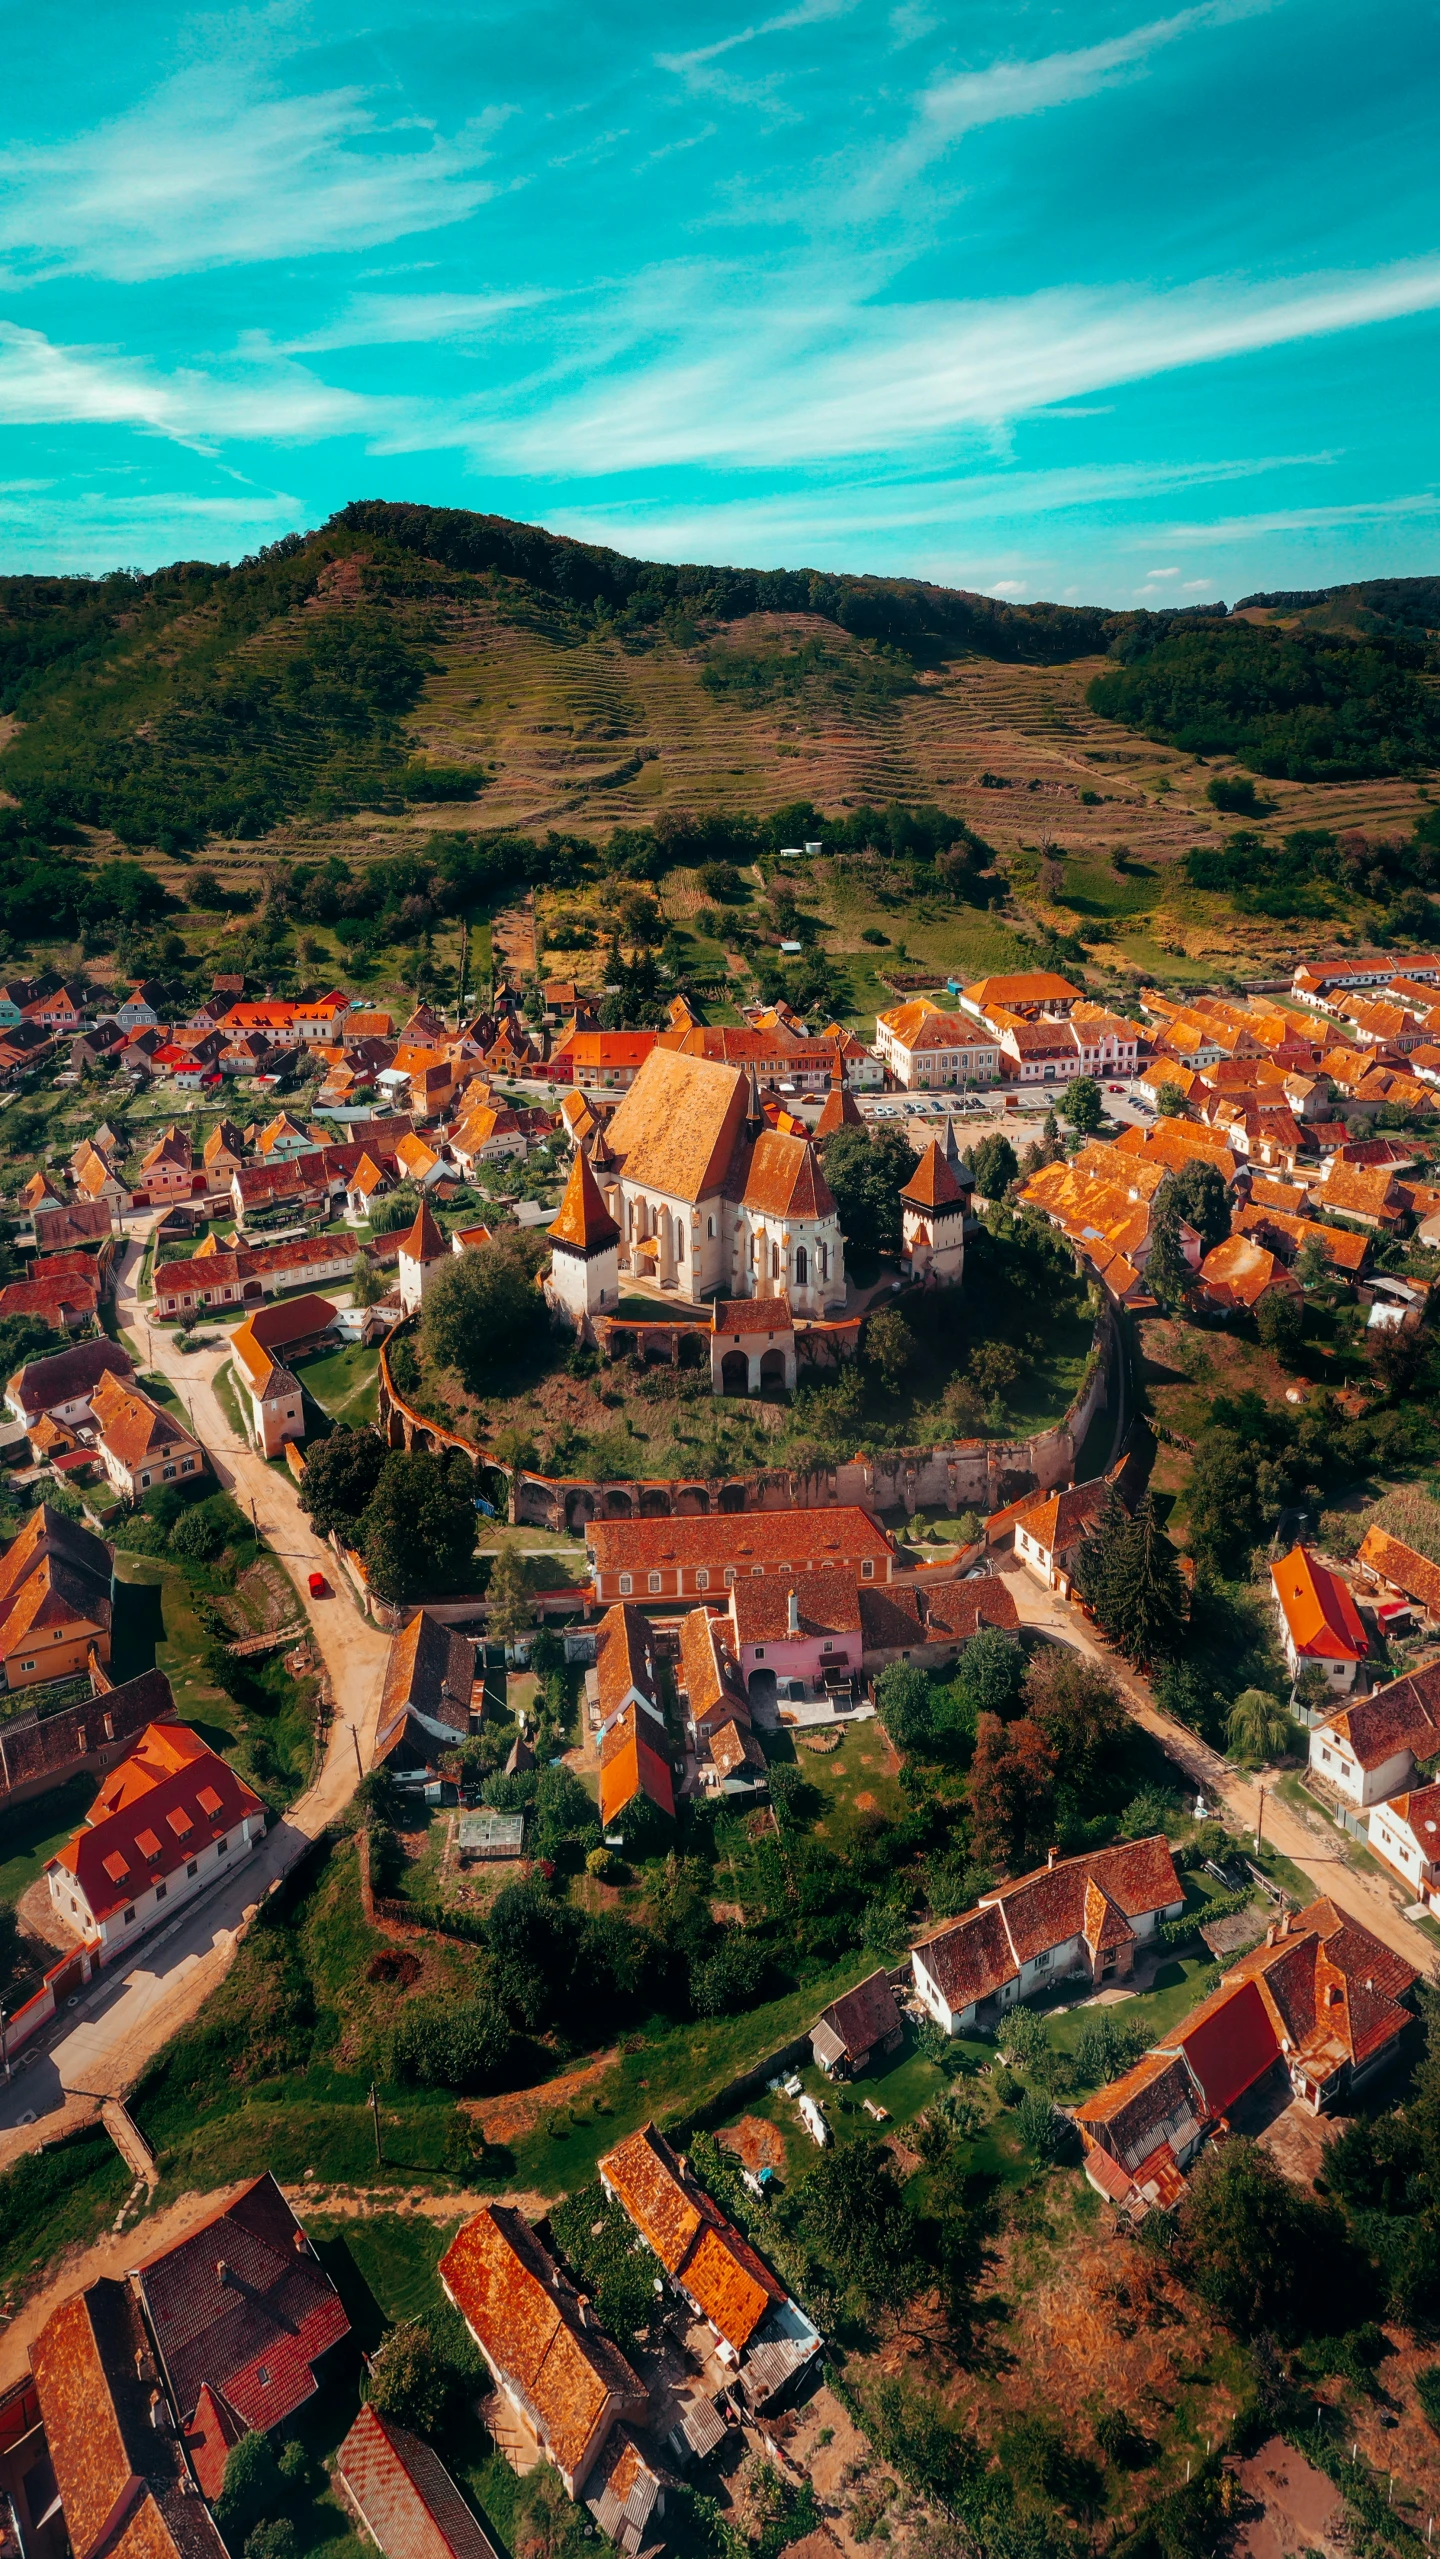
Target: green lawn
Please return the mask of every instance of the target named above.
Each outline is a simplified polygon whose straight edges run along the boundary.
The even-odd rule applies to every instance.
[[[233,1369],[228,1365],[218,1371],[213,1380],[213,1390],[224,1414],[237,1440],[247,1445],[249,1436],[242,1419]]]
[[[352,1427],[374,1422],[376,1410],[376,1384],[379,1362],[379,1347],[354,1344],[293,1363],[307,1393],[336,1423]]]
[[[183,1397],[169,1380],[156,1372],[143,1372],[137,1376],[136,1383],[143,1392],[164,1409],[174,1413],[189,1425],[189,1411]]]
[[[97,1780],[82,1773],[42,1796],[0,1816],[0,1904],[12,1907],[22,1894],[43,1872],[47,1862],[81,1824],[96,1792]]]
[[[222,1688],[211,1674],[205,1656],[213,1640],[202,1613],[204,1568],[196,1570],[120,1549],[116,1559],[118,1581],[136,1623],[135,1655],[148,1646],[152,1663],[169,1677],[178,1713],[275,1806],[289,1804],[309,1781],[314,1754],[312,1682],[292,1678],[279,1655],[235,1663],[226,1672],[228,1687]],[[151,1666],[137,1658],[136,1669]]]
[[[897,1779],[889,1764],[891,1756],[882,1725],[874,1718],[844,1727],[839,1749],[830,1755],[813,1754],[795,1739],[794,1761],[807,1782],[815,1787],[825,1803],[815,1825],[816,1835],[836,1847],[857,1817],[877,1810],[891,1821],[902,1818],[907,1807]]]

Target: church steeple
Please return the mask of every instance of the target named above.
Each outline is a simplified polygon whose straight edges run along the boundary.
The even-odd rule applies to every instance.
[[[752,1061],[748,1071],[748,1105],[745,1123],[745,1134],[751,1145],[755,1144],[765,1132],[768,1125],[761,1100],[756,1068]]]

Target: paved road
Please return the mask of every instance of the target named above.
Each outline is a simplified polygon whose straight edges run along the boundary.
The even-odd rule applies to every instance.
[[[157,1937],[142,1942],[133,1964],[109,1971],[82,1993],[50,2030],[21,2051],[9,2086],[0,2081],[0,2166],[97,2110],[101,2099],[122,2094],[178,2028],[198,2013],[232,1961],[239,1925],[267,1889],[349,1801],[372,1748],[388,1640],[339,1595],[311,1598],[306,1577],[313,1568],[329,1576],[335,1559],[299,1507],[291,1477],[239,1442],[214,1392],[213,1379],[229,1355],[225,1347],[186,1356],[162,1327],[150,1332],[134,1290],[151,1218],[130,1220],[119,1277],[118,1319],[142,1350],[145,1365],[176,1384],[220,1483],[244,1504],[291,1577],[331,1683],[335,1714],[324,1759],[310,1788],[272,1828],[248,1862]]]
[[[1253,1836],[1264,1785],[1263,1836],[1307,1877],[1318,1894],[1324,1894],[1426,1975],[1439,1974],[1434,1943],[1404,1917],[1384,1883],[1349,1866],[1336,1833],[1318,1814],[1313,1825],[1279,1798],[1266,1771],[1253,1776],[1238,1771],[1190,1731],[1158,1710],[1147,1686],[1104,1645],[1079,1611],[1042,1586],[1022,1564],[1005,1575],[1022,1622],[1101,1661],[1115,1681],[1136,1721],[1152,1734],[1210,1804],[1223,1804],[1235,1823]]]

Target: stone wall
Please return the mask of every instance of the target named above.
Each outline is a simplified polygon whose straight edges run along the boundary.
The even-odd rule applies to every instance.
[[[1091,1354],[1081,1392],[1061,1423],[1023,1440],[960,1440],[940,1446],[904,1448],[803,1473],[781,1467],[748,1476],[668,1479],[557,1479],[514,1466],[416,1410],[395,1390],[384,1345],[378,1375],[379,1429],[391,1447],[462,1450],[486,1471],[488,1498],[515,1523],[579,1534],[593,1518],[661,1517],[852,1505],[878,1512],[892,1508],[995,1511],[1031,1489],[1050,1490],[1073,1482],[1079,1452],[1095,1415],[1111,1402],[1111,1384],[1123,1352],[1115,1310],[1106,1303],[1097,1316]]]

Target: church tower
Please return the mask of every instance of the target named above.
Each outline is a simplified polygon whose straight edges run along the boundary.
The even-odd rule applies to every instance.
[[[966,1194],[951,1165],[945,1146],[932,1139],[913,1175],[901,1192],[903,1252],[914,1277],[956,1283],[963,1277]]]
[[[597,1313],[614,1313],[619,1301],[619,1226],[609,1211],[583,1147],[577,1145],[560,1211],[548,1230],[553,1246],[551,1267],[544,1288],[551,1310],[568,1318],[582,1335],[590,1330],[590,1318]]]

